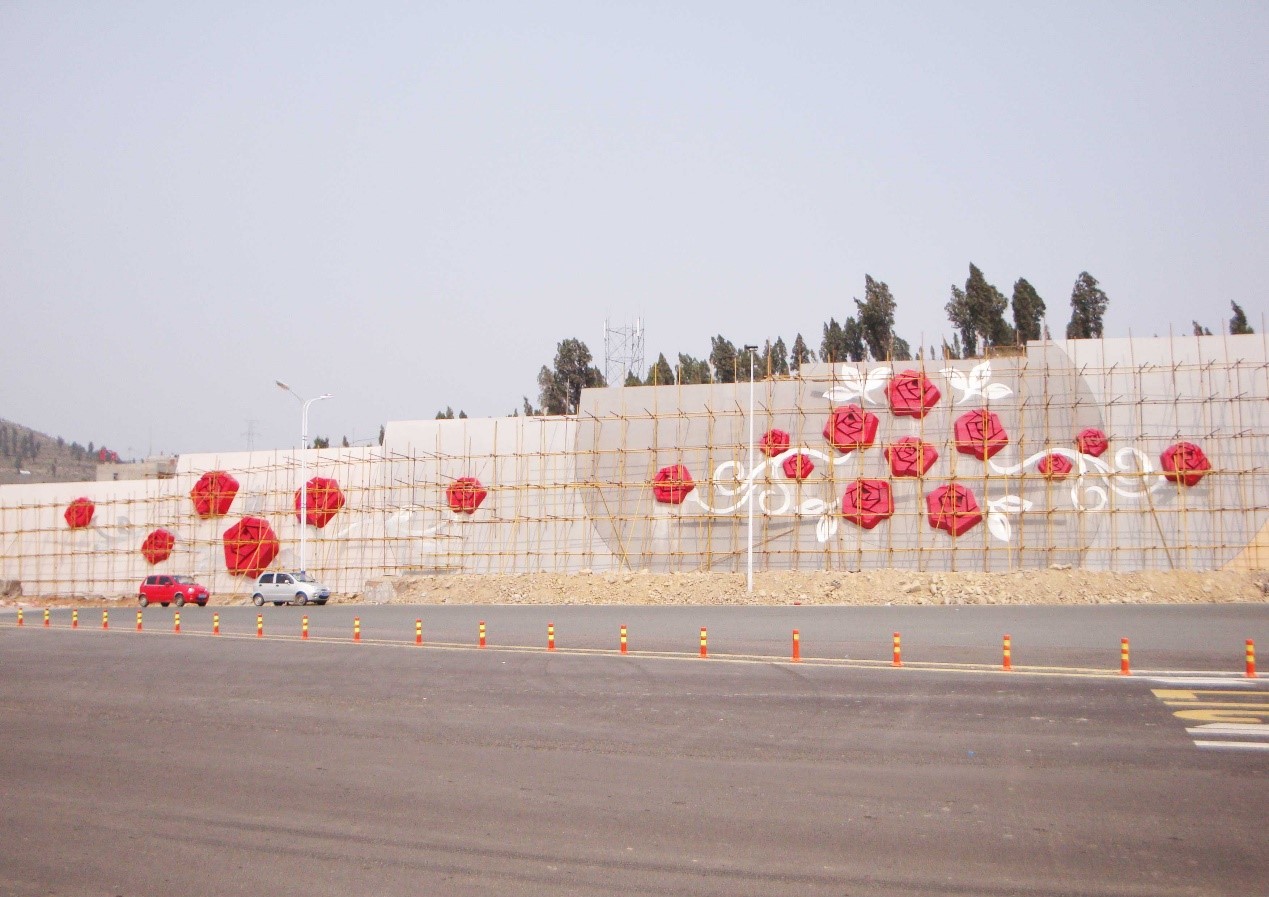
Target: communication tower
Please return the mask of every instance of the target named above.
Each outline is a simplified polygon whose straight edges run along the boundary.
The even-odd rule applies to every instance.
[[[605,318],[605,363],[604,372],[606,381],[609,386],[620,386],[624,384],[628,374],[632,372],[641,379],[644,375],[645,368],[644,329],[642,318],[636,318],[632,325],[622,326],[613,326],[609,320]]]

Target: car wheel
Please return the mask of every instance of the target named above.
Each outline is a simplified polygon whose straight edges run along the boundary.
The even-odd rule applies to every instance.
[[[308,602],[308,596],[303,592],[301,591],[296,593],[295,598],[295,604],[302,606],[306,605]]]
[[[149,603],[147,596],[143,594],[140,594],[138,599],[140,608],[144,608],[147,607]]]
[[[173,602],[177,608],[183,607],[185,603],[185,599],[183,594],[178,593],[173,597]]]
[[[254,605],[258,607],[264,605],[264,600],[262,594],[254,594],[252,600]]]
[[[208,602],[205,600],[197,602],[199,607],[201,608],[206,606]]]

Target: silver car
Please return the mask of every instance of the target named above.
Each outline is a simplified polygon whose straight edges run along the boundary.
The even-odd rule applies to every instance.
[[[303,572],[270,572],[261,574],[256,581],[252,599],[255,606],[262,606],[267,600],[278,606],[290,602],[299,605],[313,603],[321,605],[326,603],[330,596],[330,590]]]

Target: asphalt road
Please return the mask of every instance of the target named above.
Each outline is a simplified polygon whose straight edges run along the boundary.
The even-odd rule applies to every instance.
[[[889,660],[889,630],[904,627],[929,654],[977,652],[1004,621],[1035,650],[1079,657],[1110,642],[1116,668],[1118,639],[1092,624],[1130,627],[1158,658],[1221,660],[1267,626],[1262,608],[1207,608],[1195,614],[1038,615],[850,613],[844,621],[814,608],[767,609],[357,608],[266,609],[266,639],[254,639],[255,608],[223,608],[221,639],[206,635],[211,608],[184,610],[182,635],[170,633],[171,611],[148,611],[141,635],[111,614],[111,632],[83,613],[78,631],[0,616],[0,893],[17,895],[324,894],[438,894],[1211,895],[1265,893],[1269,866],[1263,830],[1269,750],[1201,748],[1204,714],[1234,713],[1258,730],[1219,745],[1269,743],[1269,696],[1263,680],[1200,676],[1191,681],[857,666],[835,662],[732,661],[713,655],[780,651],[790,619],[806,625],[808,654],[842,658],[841,645],[867,645],[873,659]],[[616,655],[612,621],[629,624],[634,655]],[[274,638],[307,612],[313,639]],[[413,620],[421,611],[436,645],[413,647]],[[710,626],[711,660],[693,657],[698,625]],[[490,650],[476,650],[473,622],[488,622]],[[559,652],[543,651],[547,616],[556,623]],[[353,614],[362,617],[363,644],[348,639]]]

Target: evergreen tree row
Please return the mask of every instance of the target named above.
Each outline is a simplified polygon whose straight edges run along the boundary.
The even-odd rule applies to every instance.
[[[994,350],[1049,338],[1044,300],[1024,277],[1015,281],[1010,299],[988,281],[981,270],[971,262],[965,286],[953,284],[944,309],[953,328],[951,343],[944,341],[939,354],[944,359],[981,357]],[[737,346],[722,335],[712,337],[710,354],[704,359],[679,352],[675,365],[661,352],[644,377],[633,371],[628,374],[624,386],[745,382],[793,374],[817,357],[799,332],[789,348],[781,336],[758,347]],[[832,317],[823,326],[817,355],[820,362],[902,361],[914,358],[911,344],[894,332],[896,302],[887,284],[866,274],[864,300],[853,299],[855,310],[840,323]],[[608,385],[584,342],[571,337],[558,344],[553,366],[542,366],[538,376],[538,407],[526,395],[515,415],[567,414],[576,412],[582,389]],[[1070,298],[1071,317],[1065,332],[1067,339],[1094,339],[1103,337],[1103,320],[1110,300],[1092,275],[1083,271],[1075,282]],[[1231,302],[1235,314],[1228,324],[1230,334],[1254,333],[1241,307]],[[936,357],[934,346],[917,349],[916,357]],[[1212,333],[1195,321],[1193,330],[1198,336]],[[449,409],[438,417],[453,417]]]

